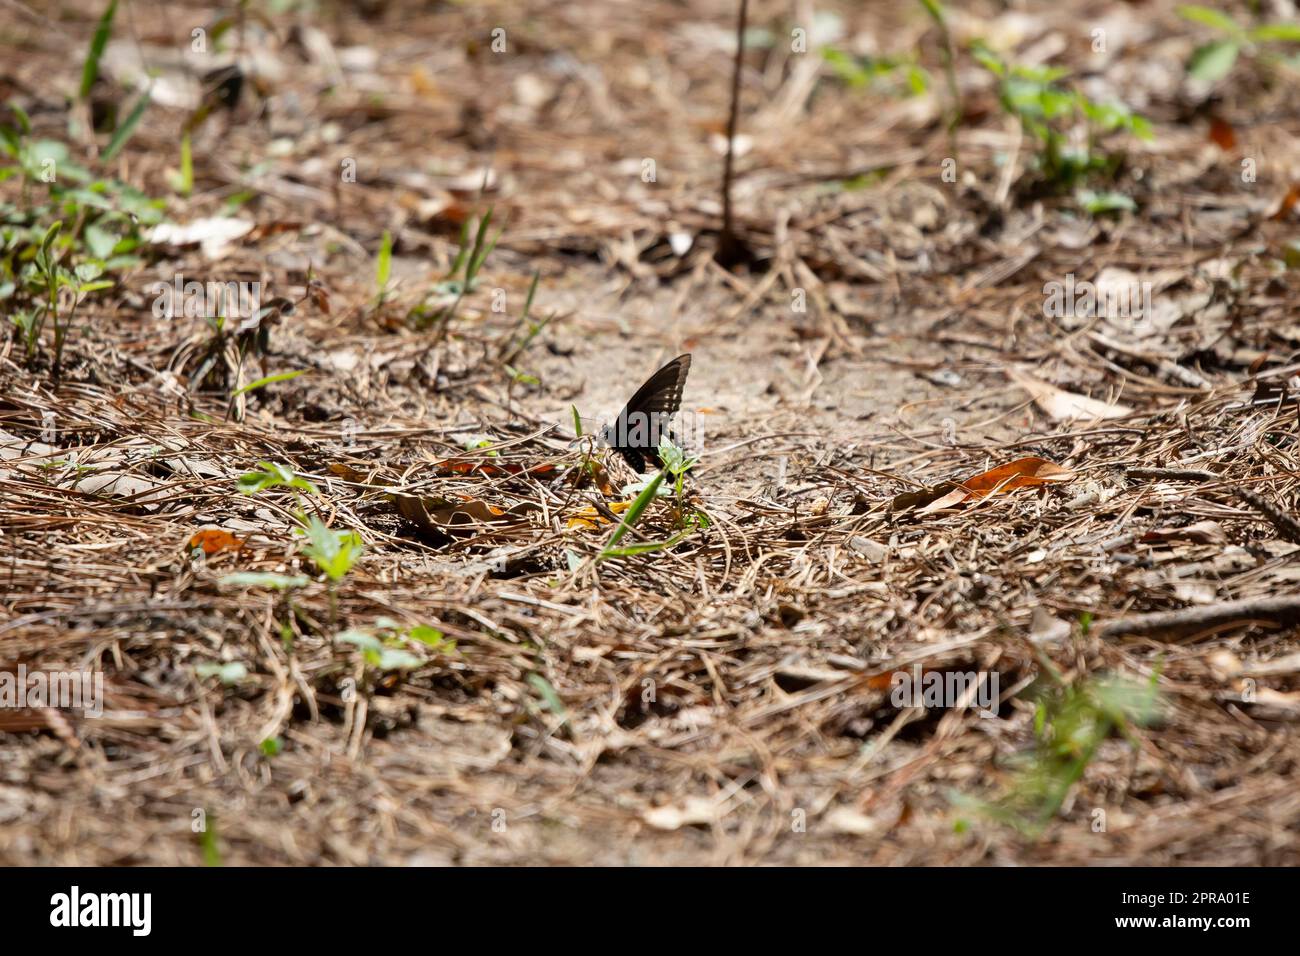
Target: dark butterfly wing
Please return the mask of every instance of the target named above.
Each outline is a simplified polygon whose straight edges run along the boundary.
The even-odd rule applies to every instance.
[[[607,443],[620,453],[637,472],[644,472],[646,457],[653,457],[661,436],[667,433],[667,420],[680,409],[685,384],[691,362],[691,355],[687,353],[673,359],[653,374],[635,393],[612,425],[606,426],[602,433]]]

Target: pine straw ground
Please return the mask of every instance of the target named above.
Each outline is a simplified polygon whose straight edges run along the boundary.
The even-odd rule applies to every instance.
[[[196,132],[194,196],[168,189],[184,109],[155,106],[109,172],[167,200],[173,222],[219,214],[230,195],[256,193],[238,212],[258,228],[209,256],[196,246],[154,248],[148,265],[86,304],[60,385],[14,341],[0,348],[0,650],[8,666],[103,669],[108,690],[102,718],[52,711],[0,711],[0,863],[230,863],[1298,863],[1300,816],[1297,500],[1297,275],[1274,264],[1297,219],[1271,216],[1300,172],[1295,96],[1244,61],[1207,101],[1184,79],[1184,60],[1205,33],[1173,15],[1172,4],[1049,4],[1006,15],[984,2],[953,18],[956,43],[984,35],[1021,59],[1069,65],[1096,99],[1119,94],[1154,122],[1151,142],[1125,141],[1120,183],[1140,212],[1091,220],[1064,198],[1034,194],[1026,144],[967,55],[958,57],[965,107],[956,184],[938,176],[949,155],[939,36],[909,4],[841,5],[846,39],[921,58],[937,81],[922,98],[846,88],[816,57],[758,50],[744,72],[736,225],[757,263],[726,272],[715,264],[720,158],[710,142],[726,121],[731,5],[611,4],[324,4],[318,32],[248,25],[262,88]],[[570,403],[600,422],[664,359],[693,351],[685,408],[706,425],[687,500],[712,520],[667,551],[593,562],[612,529],[569,526],[601,492],[569,481],[585,452],[571,443]],[[1041,835],[954,810],[952,793],[994,799],[1018,782],[1013,759],[1035,749],[1033,689],[1051,667],[1076,687],[1105,673],[1158,683],[1166,708],[1156,723],[1106,738]],[[192,381],[204,320],[153,318],[149,285],[160,278],[260,279],[274,296],[303,297],[310,267],[326,289],[273,329],[265,370],[312,372],[247,394],[242,420],[227,416],[229,385]],[[99,5],[71,3],[50,27],[7,0],[6,78],[44,136],[67,136],[65,109]],[[285,463],[320,487],[306,506],[367,544],[336,596],[297,552],[291,494],[240,495],[234,483],[261,460]],[[444,340],[407,328],[402,317],[448,270],[464,214],[491,206],[505,232]],[[894,496],[1033,454],[1074,470],[1071,483],[1016,490],[927,515],[888,512]],[[1043,284],[1110,268],[1152,281],[1159,322],[1047,318]],[[109,84],[126,82],[132,57],[169,64],[218,10],[134,0],[114,37]],[[889,702],[889,674],[914,667],[997,672],[1003,701],[991,720],[966,707],[898,710]],[[381,675],[334,633],[385,619],[442,630],[456,651],[418,650],[420,666]],[[402,519],[384,488],[413,496],[485,502],[507,513],[445,536]],[[533,314],[555,319],[512,364],[540,382],[513,381],[504,368],[533,270],[542,274]],[[294,596],[218,582],[237,570],[311,575]],[[1109,417],[1049,414],[1052,398],[1035,380],[1109,404]],[[191,560],[189,536],[210,526],[247,538],[244,549]],[[394,294],[376,306],[373,262],[385,228],[395,237]],[[783,35],[809,8],[756,2],[750,21]],[[627,540],[669,537],[679,511],[663,501]],[[1236,131],[1230,149],[1207,140],[1210,108]],[[224,661],[248,672],[228,686],[199,668]],[[1092,27],[1108,27],[1109,52],[1091,53]],[[494,26],[507,28],[508,53],[489,51]],[[357,183],[338,181],[346,158],[357,160]],[[1241,182],[1241,159],[1257,161],[1257,182]],[[457,474],[447,458],[492,466]]]

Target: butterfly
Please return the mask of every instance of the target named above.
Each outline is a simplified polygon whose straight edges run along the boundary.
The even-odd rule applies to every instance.
[[[647,458],[658,463],[657,449],[661,437],[669,436],[668,423],[680,408],[685,384],[691,362],[691,355],[687,353],[673,359],[653,374],[635,393],[613,423],[604,426],[601,432],[602,441],[612,447],[639,473],[644,472]]]

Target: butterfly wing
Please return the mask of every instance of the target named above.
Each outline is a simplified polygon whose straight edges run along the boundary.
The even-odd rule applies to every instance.
[[[638,472],[643,472],[647,454],[653,455],[661,436],[667,434],[667,420],[680,409],[685,384],[691,361],[691,354],[687,353],[673,359],[653,374],[634,394],[612,425],[606,426],[602,436]]]

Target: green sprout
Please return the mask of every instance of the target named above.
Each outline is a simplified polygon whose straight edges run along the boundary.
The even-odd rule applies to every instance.
[[[258,464],[258,470],[246,473],[238,479],[237,488],[240,493],[251,495],[276,487],[287,487],[303,491],[309,494],[319,494],[317,487],[308,480],[297,475],[290,469],[285,466],[261,460]]]
[[[450,304],[442,306],[426,301],[419,304],[408,314],[408,320],[418,329],[436,328],[435,343],[440,342],[457,313],[464,296],[476,287],[478,275],[487,257],[496,246],[502,231],[489,241],[488,236],[493,210],[489,208],[480,221],[471,243],[469,236],[469,221],[465,222],[461,230],[458,253],[445,280],[434,287],[433,294],[439,297],[452,297]]]
[[[1146,683],[1107,675],[1065,685],[1048,662],[1044,662],[1056,685],[1039,695],[1034,718],[1035,750],[1016,761],[1010,784],[1003,795],[990,802],[955,793],[949,796],[957,806],[1012,827],[1036,839],[1061,808],[1071,789],[1081,778],[1103,742],[1117,732],[1134,746],[1138,744],[1131,728],[1150,725],[1159,719],[1164,708],[1158,687],[1158,671]],[[964,819],[958,828],[966,828]]]
[[[1071,188],[1094,176],[1113,178],[1119,167],[1120,156],[1101,151],[1101,137],[1116,131],[1125,131],[1147,141],[1153,136],[1149,122],[1120,103],[1097,103],[1065,84],[1066,71],[1058,68],[1009,65],[983,44],[977,43],[971,48],[975,59],[997,79],[999,99],[1005,111],[1018,119],[1024,132],[1039,145],[1036,160],[1039,172],[1047,182],[1063,188]],[[1069,146],[1068,138],[1081,122],[1086,130],[1086,139],[1082,146]]]
[[[446,640],[442,632],[428,625],[418,625],[405,629],[390,618],[382,617],[376,620],[373,628],[352,628],[338,635],[336,641],[357,647],[368,665],[381,673],[410,670],[426,664],[426,653],[452,654],[456,649],[455,642]]]
[[[350,530],[339,531],[329,528],[315,514],[307,517],[303,527],[294,530],[306,539],[300,549],[332,583],[336,584],[347,575],[364,550],[364,544],[359,534]]]
[[[1268,23],[1249,28],[1241,26],[1228,14],[1212,8],[1196,5],[1186,5],[1178,7],[1178,13],[1185,19],[1211,28],[1220,34],[1220,38],[1198,46],[1192,53],[1187,65],[1188,74],[1197,80],[1207,83],[1214,83],[1227,76],[1243,52],[1270,69],[1280,64],[1300,69],[1300,54],[1286,58],[1272,52],[1272,45],[1280,43],[1300,43],[1300,24],[1285,22]]]

